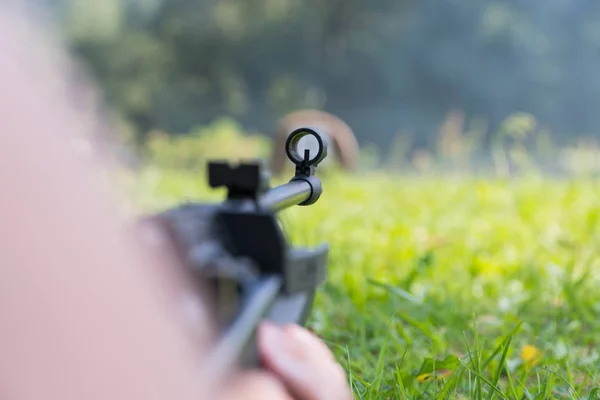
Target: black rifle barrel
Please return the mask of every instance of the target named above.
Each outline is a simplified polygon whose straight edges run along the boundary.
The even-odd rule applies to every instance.
[[[241,309],[241,313],[217,344],[215,349],[209,354],[203,375],[207,379],[203,382],[209,385],[221,385],[224,378],[229,376],[227,372],[232,370],[237,362],[245,363],[249,366],[260,364],[259,357],[255,346],[250,348],[250,352],[245,354],[246,359],[240,360],[248,343],[251,342],[256,328],[276,299],[282,284],[281,278],[277,276],[269,276],[252,288],[247,300]]]
[[[271,189],[259,198],[258,203],[260,208],[270,210],[274,212],[302,203],[310,197],[312,193],[312,187],[307,181],[301,180],[295,180],[288,183],[275,187]]]

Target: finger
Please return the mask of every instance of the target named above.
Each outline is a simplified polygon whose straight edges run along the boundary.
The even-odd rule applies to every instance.
[[[274,376],[266,372],[258,371],[250,371],[237,376],[233,383],[225,391],[220,398],[223,400],[252,400],[256,399],[267,400],[293,400],[281,381]]]
[[[302,328],[297,329],[288,327],[282,328],[269,324],[265,324],[260,327],[259,334],[259,345],[263,362],[266,368],[278,376],[297,400],[348,400],[353,398],[347,382],[345,371],[335,360],[332,354],[318,338],[308,332],[301,333]]]
[[[335,361],[333,354],[322,339],[312,332],[295,324],[289,324],[282,327],[285,333],[291,337],[295,341],[303,348],[310,349],[310,351],[305,350],[306,356],[315,358],[319,360],[328,360]]]

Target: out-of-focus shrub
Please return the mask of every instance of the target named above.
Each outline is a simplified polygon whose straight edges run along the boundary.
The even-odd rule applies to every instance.
[[[149,134],[146,146],[146,159],[149,164],[157,167],[171,169],[199,169],[204,167],[207,161],[220,159],[235,160],[265,158],[269,156],[271,148],[271,142],[269,138],[263,135],[255,134],[247,134],[239,124],[229,119],[221,119],[208,126],[198,128],[185,135],[175,135],[162,132],[153,132]]]
[[[578,176],[590,176],[597,175],[600,171],[600,149],[595,141],[587,139],[589,140],[582,140],[575,146],[565,148],[561,149],[559,156],[559,161],[562,168],[569,173]]]
[[[495,136],[494,134],[492,145],[492,154],[497,176],[502,177],[506,177],[511,175],[518,170],[522,171],[532,169],[533,165],[529,153],[526,148],[525,143],[529,136],[531,136],[536,128],[537,122],[534,116],[530,114],[522,112],[518,112],[510,115],[504,120]]]

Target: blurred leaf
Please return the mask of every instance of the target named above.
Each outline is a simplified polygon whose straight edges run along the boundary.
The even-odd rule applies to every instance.
[[[450,376],[454,370],[460,363],[458,357],[449,354],[444,360],[438,360],[431,358],[426,358],[418,372],[415,375],[418,382],[421,383],[434,378],[434,376],[438,378],[444,378]]]

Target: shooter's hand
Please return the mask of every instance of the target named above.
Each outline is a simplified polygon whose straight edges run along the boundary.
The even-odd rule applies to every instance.
[[[269,400],[353,400],[345,372],[335,360],[332,353],[322,340],[307,330],[296,325],[289,325],[281,327],[264,322],[259,331],[259,346],[264,364],[270,372],[254,372],[242,374],[237,382],[226,396],[226,400],[239,400],[259,398]]]

